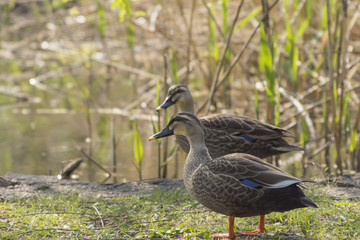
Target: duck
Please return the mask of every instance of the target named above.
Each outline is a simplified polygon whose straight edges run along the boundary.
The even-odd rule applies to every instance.
[[[215,238],[236,238],[237,236],[234,231],[234,221],[236,217],[245,217],[260,216],[258,229],[250,232],[241,232],[241,234],[250,235],[255,235],[265,231],[265,215],[274,212],[284,212],[299,208],[304,208],[309,207],[318,208],[317,204],[306,196],[299,186],[304,181],[289,174],[255,156],[243,153],[234,153],[213,159],[210,154],[204,140],[204,129],[201,122],[195,115],[185,112],[174,114],[164,129],[150,137],[149,140],[157,139],[173,135],[180,135],[185,136],[188,140],[190,145],[190,149],[185,161],[183,174],[184,184],[186,189],[192,197],[209,209],[218,213],[228,216],[229,228],[227,233],[216,233],[211,236]]]
[[[259,158],[263,158],[292,151],[302,151],[303,148],[289,144],[283,137],[293,137],[290,131],[247,117],[231,114],[214,114],[200,118],[202,124],[205,137],[205,143],[209,151],[212,158],[217,158],[232,153],[246,153],[255,156]],[[173,105],[177,106],[180,112],[188,112],[194,114],[194,105],[193,98],[188,88],[185,85],[177,84],[170,87],[167,95],[163,103],[155,109],[158,111],[162,111]],[[188,154],[190,148],[189,143],[185,136],[177,135],[175,140],[181,148]]]

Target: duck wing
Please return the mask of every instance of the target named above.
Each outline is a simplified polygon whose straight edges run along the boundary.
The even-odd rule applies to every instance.
[[[249,137],[254,139],[265,140],[277,139],[283,137],[293,137],[291,132],[281,128],[267,124],[257,120],[246,117],[236,115],[226,114],[216,114],[199,118],[204,127],[210,130],[220,130],[230,135],[243,136],[244,138]]]
[[[253,188],[268,188],[273,189],[280,188],[284,188],[288,186],[302,182],[302,180],[298,178],[292,176],[278,168],[258,158],[251,155],[245,154],[234,153],[216,159],[207,163],[203,167],[208,171],[215,176],[220,177],[219,180],[221,179],[221,176],[226,176],[226,179],[231,178],[237,181],[243,185]],[[222,184],[226,184],[225,182]]]

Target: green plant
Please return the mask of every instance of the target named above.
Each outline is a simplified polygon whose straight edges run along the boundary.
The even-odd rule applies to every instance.
[[[280,94],[278,90],[278,85],[275,76],[274,68],[273,63],[273,47],[269,45],[268,39],[263,24],[260,27],[260,44],[258,61],[259,63],[259,69],[262,74],[264,74],[266,85],[265,83],[265,88],[267,96],[269,100],[270,106],[268,109],[268,119],[273,124],[278,125],[280,112],[279,111],[280,98]]]
[[[18,198],[0,202],[0,238],[8,239],[71,238],[87,238],[92,237],[104,239],[125,238],[143,238],[156,237],[166,239],[182,238],[189,239],[199,238],[206,239],[211,239],[211,232],[227,232],[227,217],[213,212],[206,209],[183,190],[161,191],[155,188],[153,193],[147,195],[141,194],[114,198],[85,196],[78,193],[62,193],[54,194],[43,192],[36,197]],[[322,185],[307,186],[306,194],[314,200],[321,207],[317,209],[299,209],[283,213],[273,213],[266,215],[266,232],[251,239],[267,239],[292,238],[301,239],[305,238],[318,240],[327,239],[356,239],[360,237],[360,208],[359,201],[346,199],[333,199],[326,194],[328,189]],[[258,217],[250,217],[248,218],[236,218],[235,225],[238,231],[247,231],[255,229]]]
[[[133,136],[134,139],[133,144],[135,161],[133,161],[133,163],[137,170],[139,175],[139,180],[142,181],[142,170],[143,152],[143,147],[140,134],[138,128],[136,121],[133,121],[133,127],[134,131]]]

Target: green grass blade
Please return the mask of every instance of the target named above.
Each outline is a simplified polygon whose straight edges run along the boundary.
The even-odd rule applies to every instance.
[[[350,136],[350,140],[349,151],[352,152],[356,149],[357,143],[357,135],[358,135],[356,127],[352,129],[351,128]]]
[[[131,48],[129,49],[134,49],[135,41],[135,34],[134,25],[132,23],[128,22],[126,24],[126,37],[128,45]]]
[[[160,81],[158,78],[156,86],[156,105],[159,106],[160,106]]]
[[[119,13],[118,14],[118,20],[119,22],[123,22],[127,16],[128,17],[131,16],[132,9],[131,8],[130,1],[128,0],[112,0],[111,9],[112,10],[118,9]]]
[[[302,37],[305,31],[309,24],[309,20],[304,20],[300,26],[297,30],[296,32],[296,36],[295,39],[298,39]]]
[[[305,4],[306,6],[306,18],[308,22],[312,17],[313,15],[313,0],[307,0]]]
[[[132,10],[130,2],[130,0],[112,0],[111,9],[112,10],[118,9],[118,22],[123,22],[125,18],[129,18],[133,15]],[[134,48],[135,40],[135,30],[134,25],[130,22],[126,22],[126,39],[129,46],[132,50]]]
[[[223,0],[221,1],[222,13],[223,29],[224,34],[227,36],[229,31],[228,16],[228,0]]]
[[[305,119],[303,119],[301,125],[302,127],[301,128],[300,141],[303,147],[304,147],[309,138],[309,134],[307,125]]]
[[[326,31],[328,27],[328,23],[327,20],[328,22],[327,11],[327,4],[323,4],[322,15],[321,28],[324,33]]]
[[[96,24],[96,26],[101,36],[103,37],[105,36],[106,22],[105,13],[103,5],[99,2],[97,4],[97,12],[98,20]]]
[[[172,53],[171,66],[172,76],[174,76],[174,84],[178,84],[178,75],[177,58],[176,53],[174,49],[171,50],[173,50]]]
[[[338,108],[338,99],[337,84],[335,80],[333,83],[333,94],[334,108],[336,112],[335,113],[336,119],[335,117],[335,122],[338,124],[340,120],[340,115],[339,115],[337,110]]]
[[[159,130],[159,129],[156,122],[152,119],[151,122],[152,120],[153,130],[154,134],[160,131]],[[160,144],[161,143],[161,139],[159,138],[155,140],[158,142],[156,143]]]
[[[295,84],[296,88],[297,87],[298,81],[298,69],[299,53],[299,49],[294,43],[294,47],[293,54],[291,61],[292,67],[292,74],[293,80]]]
[[[267,40],[266,34],[263,26],[261,23],[260,32],[260,49],[258,61],[259,63],[259,68],[261,72],[265,74],[266,78],[267,85],[265,89],[271,103],[275,105],[275,89],[276,91],[275,77],[273,69],[273,56]]]
[[[250,22],[250,20],[257,16],[260,13],[262,9],[262,7],[260,6],[256,8],[252,11],[244,18],[237,23],[234,29],[234,31],[235,31],[241,28]]]
[[[290,81],[294,87],[295,91],[297,89],[298,81],[298,63],[297,65],[299,58],[299,50],[295,42],[301,35],[305,29],[307,25],[306,23],[300,31],[300,29],[298,30],[296,35],[294,35],[292,31],[293,27],[291,25],[288,10],[288,1],[285,1],[285,20],[287,39],[286,44],[284,49],[288,56],[290,61],[285,61],[285,68],[287,72]]]
[[[136,162],[139,165],[137,166],[141,166],[141,165],[143,158],[143,147],[139,131],[136,122],[134,122],[134,154]]]
[[[230,27],[228,21],[228,0],[222,0],[222,5],[221,3],[222,9],[222,15],[223,27],[223,31],[226,37],[229,33],[229,29]],[[228,48],[225,54],[225,58],[229,63],[231,60],[231,53],[229,49]]]

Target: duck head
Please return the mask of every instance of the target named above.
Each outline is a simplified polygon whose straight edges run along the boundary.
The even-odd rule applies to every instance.
[[[168,124],[164,129],[148,138],[150,139],[148,140],[152,140],[169,136],[174,135],[182,135],[187,137],[190,138],[195,135],[203,135],[203,132],[200,121],[198,120],[196,116],[190,113],[182,112],[183,113],[178,113],[171,117],[171,118]]]
[[[188,88],[184,85],[180,84],[177,84],[170,87],[166,98],[162,104],[156,108],[157,111],[161,111],[164,110],[173,105],[177,105],[178,106],[180,111],[183,112],[189,112],[193,113],[194,112],[193,99],[191,94]]]

